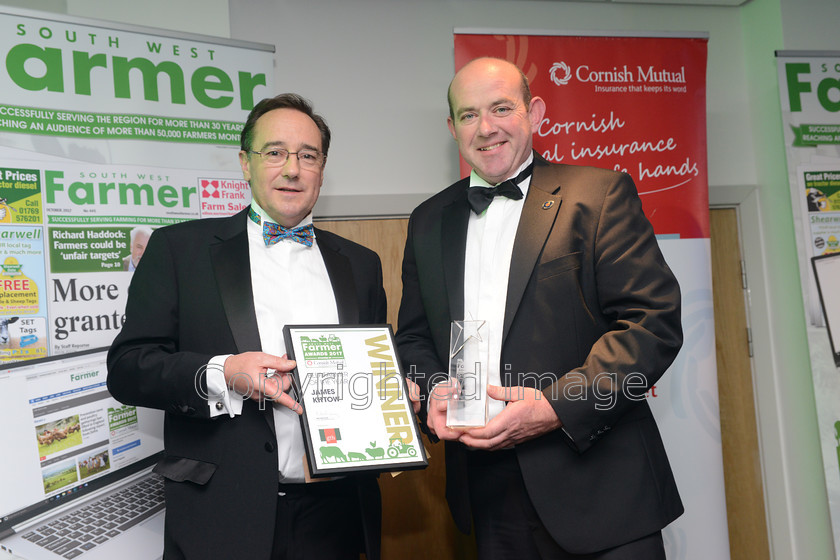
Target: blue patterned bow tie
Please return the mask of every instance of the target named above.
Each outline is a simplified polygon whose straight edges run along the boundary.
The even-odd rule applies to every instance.
[[[265,221],[262,225],[263,227],[263,238],[266,246],[270,246],[284,239],[288,239],[295,242],[300,243],[308,247],[313,246],[314,234],[314,229],[311,223],[306,225],[293,228],[288,228],[272,222]],[[249,218],[257,224],[261,224],[261,217],[251,208],[249,211]]]
[[[267,246],[272,245],[284,239],[289,239],[309,247],[313,246],[314,234],[314,229],[312,224],[307,225],[294,228],[287,228],[278,224],[266,221],[263,225],[263,238]]]

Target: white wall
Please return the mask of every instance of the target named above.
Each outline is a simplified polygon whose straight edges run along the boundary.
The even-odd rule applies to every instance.
[[[777,63],[771,53],[781,49],[838,50],[840,40],[829,25],[840,20],[840,3],[820,0],[753,0],[741,10],[750,112],[750,118],[755,140],[753,164],[757,175],[757,219],[750,224],[742,223],[744,234],[752,237],[752,242],[743,244],[752,288],[753,330],[766,335],[756,341],[755,385],[757,390],[766,492],[769,498],[773,544],[779,558],[837,558],[840,550],[834,550],[825,489],[825,474],[821,460],[813,387],[795,239],[778,92]],[[756,266],[754,255],[760,255],[763,267]]]
[[[445,92],[453,73],[453,28],[500,28],[522,30],[617,30],[710,32],[709,53],[709,130],[728,139],[726,143],[709,142],[710,182],[714,185],[756,184],[754,167],[742,163],[753,154],[732,153],[731,144],[750,151],[753,144],[747,114],[748,102],[742,69],[740,23],[737,9],[514,0],[423,0],[326,0],[318,2],[303,0],[231,0],[231,36],[277,44],[276,90],[296,91],[310,98],[330,122],[334,135],[322,204],[315,210],[321,214],[362,212],[374,205],[373,201],[341,199],[341,205],[329,200],[337,191],[388,199],[375,201],[380,213],[407,213],[419,201],[458,178],[457,153],[445,125],[446,111]],[[311,62],[300,65],[298,55]]]
[[[230,26],[228,17],[229,5],[228,0],[144,0],[137,2],[126,0],[1,0],[0,5],[67,14],[75,16],[119,22],[140,26],[154,27],[185,32],[229,38]]]
[[[303,93],[326,117],[335,133],[319,213],[345,214],[404,214],[419,200],[451,183],[458,175],[456,149],[445,127],[445,92],[453,71],[453,28],[503,28],[507,30],[615,30],[708,32],[708,134],[710,201],[740,205],[745,259],[750,278],[751,316],[756,357],[754,374],[772,550],[777,560],[818,560],[834,558],[819,451],[804,321],[796,262],[776,84],[774,49],[839,49],[840,4],[835,0],[750,0],[740,7],[703,7],[538,0],[145,0],[0,0],[0,4],[212,35],[276,45],[276,90]]]

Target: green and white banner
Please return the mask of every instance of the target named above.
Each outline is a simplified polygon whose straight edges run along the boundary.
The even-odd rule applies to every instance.
[[[835,546],[840,552],[840,370],[835,363],[811,261],[815,257],[822,259],[833,253],[840,253],[840,52],[785,51],[777,53],[782,116],[796,237],[799,250],[799,268],[808,323],[808,338],[823,462]],[[822,285],[822,290],[834,300],[839,285]],[[834,330],[840,325],[830,325]]]
[[[250,204],[250,190],[242,176],[237,157],[241,129],[248,112],[260,99],[273,95],[273,46],[151,29],[3,8],[0,18],[0,244],[0,362],[8,362],[108,345],[121,327],[128,285],[153,229],[185,220],[231,215]]]

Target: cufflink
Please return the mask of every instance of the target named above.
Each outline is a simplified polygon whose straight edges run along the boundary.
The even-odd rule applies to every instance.
[[[215,408],[220,411],[224,409],[224,405],[221,401],[217,401],[215,404]]]

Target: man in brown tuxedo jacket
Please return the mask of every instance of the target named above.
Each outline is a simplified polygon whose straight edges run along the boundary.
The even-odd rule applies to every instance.
[[[665,558],[661,530],[684,511],[658,429],[644,396],[675,359],[682,343],[679,285],[663,258],[631,178],[626,174],[594,168],[548,163],[532,151],[532,137],[546,112],[543,100],[530,94],[527,81],[517,67],[503,60],[484,58],[470,62],[456,74],[449,88],[449,128],[473,173],[421,204],[411,215],[403,265],[403,290],[396,341],[404,366],[413,373],[426,399],[425,424],[431,434],[446,441],[447,499],[456,524],[466,533],[474,524],[480,559],[580,558],[605,560]],[[484,428],[458,429],[446,427],[446,395],[451,389],[436,372],[448,372],[450,322],[465,319],[486,320],[489,329],[492,417]],[[515,177],[516,188],[492,197],[489,189]],[[472,207],[475,198],[491,202]]]

